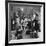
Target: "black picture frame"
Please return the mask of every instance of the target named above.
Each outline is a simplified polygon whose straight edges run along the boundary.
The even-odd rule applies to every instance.
[[[5,45],[20,45],[33,44],[41,44],[45,43],[45,2],[33,2],[21,1],[5,1],[5,6],[6,18],[6,32],[5,36],[6,34],[5,39]],[[44,10],[43,13],[43,26],[44,24],[43,31],[44,29],[43,34],[43,42],[33,42],[21,43],[17,43],[9,44],[8,41],[8,3],[11,3],[9,2],[16,3],[22,3],[35,4],[42,4],[44,8],[42,9]]]

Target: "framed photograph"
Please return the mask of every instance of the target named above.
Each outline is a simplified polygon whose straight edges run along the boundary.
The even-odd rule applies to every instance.
[[[17,45],[26,44],[36,44],[45,43],[45,3],[43,2],[33,2],[19,1],[6,1],[6,42],[5,40],[6,44],[11,45],[16,45],[19,44]]]

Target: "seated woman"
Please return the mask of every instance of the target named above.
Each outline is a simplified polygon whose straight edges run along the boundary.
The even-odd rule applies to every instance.
[[[36,30],[36,31],[40,32],[40,23],[38,23],[38,20],[34,19],[33,23],[35,23],[35,27],[34,25],[32,30]]]

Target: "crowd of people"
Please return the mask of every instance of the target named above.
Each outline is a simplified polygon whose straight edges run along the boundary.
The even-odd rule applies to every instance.
[[[39,16],[37,15],[39,14],[35,13],[32,15],[28,14],[30,15],[25,15],[25,13],[23,13],[23,9],[19,8],[18,9],[16,13],[14,11],[13,18],[11,18],[11,29],[14,31],[16,31],[15,36],[16,37],[18,38],[16,39],[23,39],[23,34],[21,33],[25,33],[25,35],[30,35],[30,38],[38,38],[38,32],[40,32],[40,23],[37,23],[40,21],[35,18]],[[28,16],[29,16],[29,17],[28,18]]]

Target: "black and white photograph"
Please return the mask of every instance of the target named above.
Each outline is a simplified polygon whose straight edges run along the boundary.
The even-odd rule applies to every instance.
[[[8,19],[7,23],[8,21],[7,25],[9,25],[5,27],[7,27],[7,31],[6,31],[8,34],[8,44],[12,44],[23,43],[38,43],[36,42],[40,43],[40,42],[44,43],[45,42],[44,39],[44,31],[45,33],[44,26],[44,15],[45,17],[44,12],[44,3],[37,3],[39,4],[31,2],[29,3],[30,2],[26,3],[25,2],[23,3],[15,1],[14,2],[10,1],[12,2],[8,2],[7,6],[8,5],[7,7],[9,8],[6,9],[8,13],[6,17],[7,19],[8,17]],[[6,34],[6,36],[7,36],[7,35]]]

